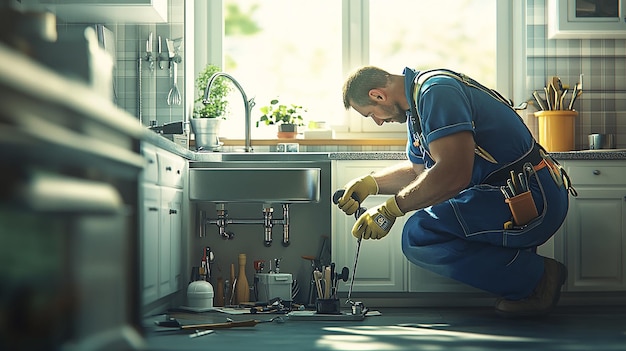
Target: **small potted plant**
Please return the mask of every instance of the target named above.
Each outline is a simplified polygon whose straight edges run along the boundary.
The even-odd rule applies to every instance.
[[[291,104],[290,105],[280,104],[278,99],[271,100],[269,105],[260,107],[260,110],[263,114],[256,123],[257,128],[261,122],[267,125],[277,125],[278,129],[277,138],[295,138],[297,134],[297,127],[305,125],[303,115],[306,111],[302,106]]]
[[[216,78],[211,87],[208,98],[209,102],[206,106],[203,102],[205,90],[211,77],[222,70],[218,66],[211,64],[207,64],[205,68],[200,72],[195,81],[196,91],[196,95],[192,117],[190,120],[193,131],[194,131],[197,148],[211,149],[216,150],[220,148],[221,144],[218,137],[221,121],[226,118],[226,112],[228,105],[227,95],[231,92],[231,87],[228,82],[221,77]]]

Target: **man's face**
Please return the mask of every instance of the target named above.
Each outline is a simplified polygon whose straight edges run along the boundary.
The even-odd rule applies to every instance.
[[[365,117],[369,117],[379,126],[385,123],[390,123],[394,122],[399,123],[405,123],[407,118],[405,112],[399,104],[391,102],[387,100],[388,101],[381,102],[374,105],[362,106],[358,106],[355,104],[351,104],[352,108]]]

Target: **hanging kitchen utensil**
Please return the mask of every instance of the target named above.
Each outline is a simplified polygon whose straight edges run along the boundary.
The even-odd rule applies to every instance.
[[[167,97],[167,104],[171,106],[172,105],[179,105],[182,103],[182,99],[180,91],[177,85],[177,64],[175,61],[170,64],[170,75],[172,78],[171,87]]]
[[[176,54],[175,52],[174,41],[168,38],[166,38],[166,44],[168,52],[168,56],[170,60],[170,63],[172,60],[170,59],[174,58],[175,54]]]
[[[163,56],[162,47],[162,40],[161,36],[158,36],[158,53],[159,69],[163,70],[164,69],[163,64],[163,62],[167,60],[167,58],[164,54]]]

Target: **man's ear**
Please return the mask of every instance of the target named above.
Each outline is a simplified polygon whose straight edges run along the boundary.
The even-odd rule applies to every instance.
[[[378,103],[386,100],[387,97],[385,92],[380,89],[377,88],[369,90],[368,95],[370,99],[371,100],[376,103]]]

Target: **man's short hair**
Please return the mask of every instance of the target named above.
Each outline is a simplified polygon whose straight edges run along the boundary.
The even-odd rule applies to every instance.
[[[359,106],[365,106],[373,104],[368,95],[371,89],[382,88],[386,86],[389,80],[390,74],[384,70],[373,66],[366,66],[359,69],[348,77],[343,86],[343,97],[344,107],[348,110],[351,106],[351,102]]]

